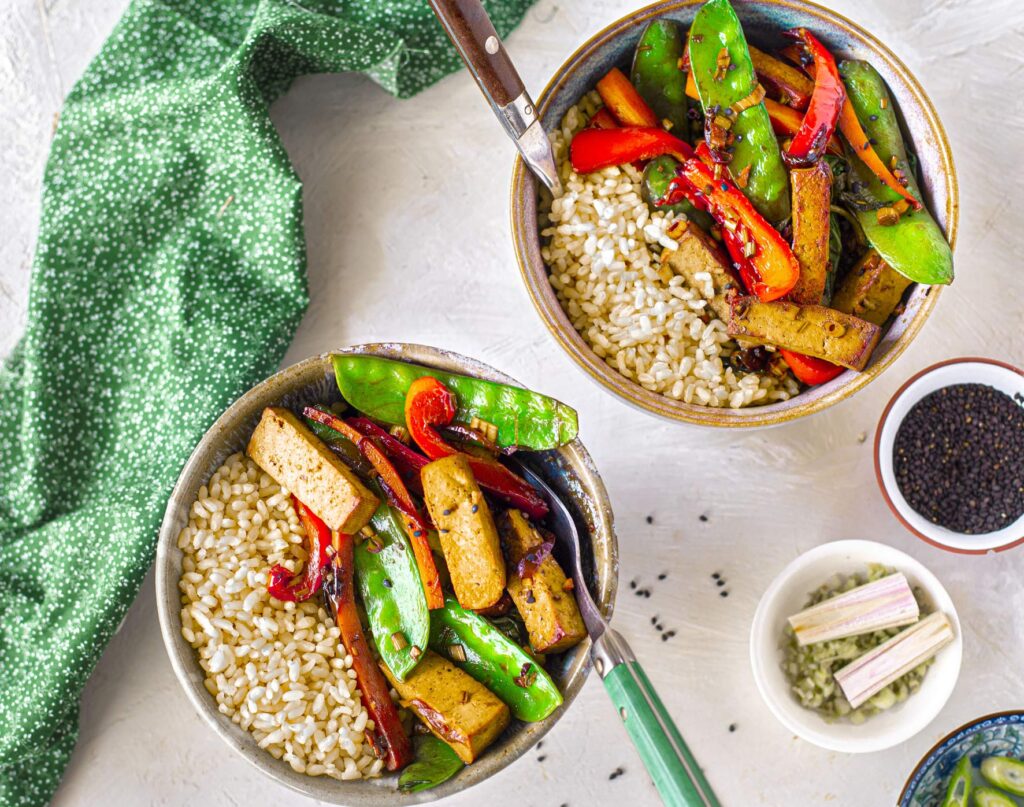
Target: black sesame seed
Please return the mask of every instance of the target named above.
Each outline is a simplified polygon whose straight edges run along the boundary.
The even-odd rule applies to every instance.
[[[652,616],[650,622],[651,620],[651,624],[657,626],[658,617],[656,616]]]
[[[726,583],[725,579],[719,577],[716,581],[716,585],[720,587],[724,586]]]
[[[726,590],[724,590],[720,592],[720,597],[724,598],[729,596],[729,592]]]
[[[718,580],[721,576],[722,575],[718,572],[713,572],[711,576],[713,579]]]
[[[982,384],[959,384],[940,389],[924,397],[909,411],[898,429],[893,448],[893,469],[899,489],[909,505],[925,519],[962,534],[980,534],[1003,529],[1024,514],[1024,409],[1007,394]]]
[[[393,582],[388,578],[384,578],[382,582],[382,584],[384,587],[389,589],[393,587]]]
[[[473,514],[477,513],[479,509],[479,505],[474,504],[471,509],[471,511]]]
[[[702,522],[706,522],[710,519],[709,518],[706,514],[701,514],[698,519]]]
[[[544,762],[546,758],[546,755],[541,755],[537,757],[537,762],[540,763]]]
[[[878,116],[877,114],[873,114],[869,116],[869,120],[873,122],[878,120]]]
[[[654,523],[654,519],[652,515],[648,515],[646,518],[646,523],[648,524],[652,524]]]
[[[635,590],[637,587],[637,581],[634,579],[629,582],[629,585],[630,589]]]
[[[658,575],[657,579],[660,580],[665,580],[667,577],[667,573],[663,572]]]
[[[661,639],[663,642],[667,641],[669,637],[667,633],[665,633],[661,635]]]
[[[728,730],[731,732],[735,732],[737,729],[737,723],[733,723],[729,725]]]
[[[443,515],[446,516],[450,515],[452,511],[450,510],[452,509],[444,509],[442,512]]]

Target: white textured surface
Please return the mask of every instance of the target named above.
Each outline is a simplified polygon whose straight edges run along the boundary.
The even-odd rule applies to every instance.
[[[616,509],[623,579],[615,623],[627,634],[725,805],[890,805],[917,758],[943,733],[977,714],[1024,705],[1024,665],[1016,640],[1024,631],[1024,549],[1001,557],[957,558],[928,547],[905,532],[888,512],[875,486],[869,438],[885,401],[908,375],[932,362],[955,355],[986,355],[1024,364],[1022,320],[1024,229],[1019,207],[1020,167],[1024,162],[1024,8],[1015,0],[835,0],[831,5],[883,38],[916,73],[945,120],[960,176],[962,212],[956,283],[945,295],[920,338],[887,374],[858,396],[812,419],[765,432],[727,435],[661,423],[607,396],[575,369],[544,331],[519,281],[508,233],[507,196],[512,150],[468,77],[460,73],[411,101],[397,102],[361,78],[330,76],[304,78],[274,108],[274,117],[305,184],[312,303],[285,362],[348,343],[386,339],[425,342],[471,354],[577,406],[584,439],[602,471]],[[756,694],[747,659],[747,631],[759,596],[778,570],[801,551],[826,540],[857,537],[886,541],[924,561],[942,579],[958,606],[965,632],[965,663],[958,688],[936,721],[917,737],[893,751],[857,757],[824,752],[795,739],[773,719]],[[150,580],[109,648],[83,698],[81,738],[55,804],[263,805],[311,803],[264,781],[226,748],[191,711],[173,676],[160,641]],[[0,355],[7,355],[23,327],[43,161],[59,102],[119,17],[125,0],[0,0]],[[656,797],[596,679],[590,681],[572,711],[544,743],[542,764],[530,756],[451,804],[505,806],[656,804]],[[631,0],[540,0],[508,45],[534,92],[582,39],[636,4]],[[678,635],[663,644],[649,621],[654,613]],[[731,596],[722,600],[709,578],[713,570],[724,573]],[[654,589],[650,600],[633,596],[627,584],[634,578]],[[620,765],[627,775],[610,782],[607,774]]]

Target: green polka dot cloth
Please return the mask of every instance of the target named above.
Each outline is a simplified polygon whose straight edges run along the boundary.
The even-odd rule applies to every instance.
[[[0,805],[23,807],[45,804],[54,794],[77,737],[77,703],[85,682],[136,594],[154,556],[158,526],[176,476],[205,430],[235,398],[276,369],[307,305],[301,186],[268,116],[268,105],[299,74],[358,70],[398,97],[413,95],[460,65],[426,0],[235,0],[135,0],[66,101],[45,173],[41,223],[25,337],[0,369]],[[528,0],[493,0],[486,5],[500,34],[508,33],[524,14]]]

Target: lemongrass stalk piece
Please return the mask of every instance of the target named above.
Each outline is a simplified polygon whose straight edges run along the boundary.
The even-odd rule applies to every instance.
[[[828,599],[788,618],[800,646],[833,640],[915,623],[920,615],[918,603],[904,574],[898,572]]]
[[[833,675],[854,710],[891,683],[935,655],[941,648],[953,641],[954,637],[952,625],[944,613],[936,611],[874,649],[859,657]]]

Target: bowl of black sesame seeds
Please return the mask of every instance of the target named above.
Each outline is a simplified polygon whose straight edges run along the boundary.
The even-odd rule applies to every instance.
[[[897,519],[914,534],[937,548],[973,555],[1006,550],[1024,542],[1024,372],[1010,364],[986,358],[960,358],[935,364],[909,379],[893,396],[883,413],[876,432],[874,453],[876,473],[882,493]]]

